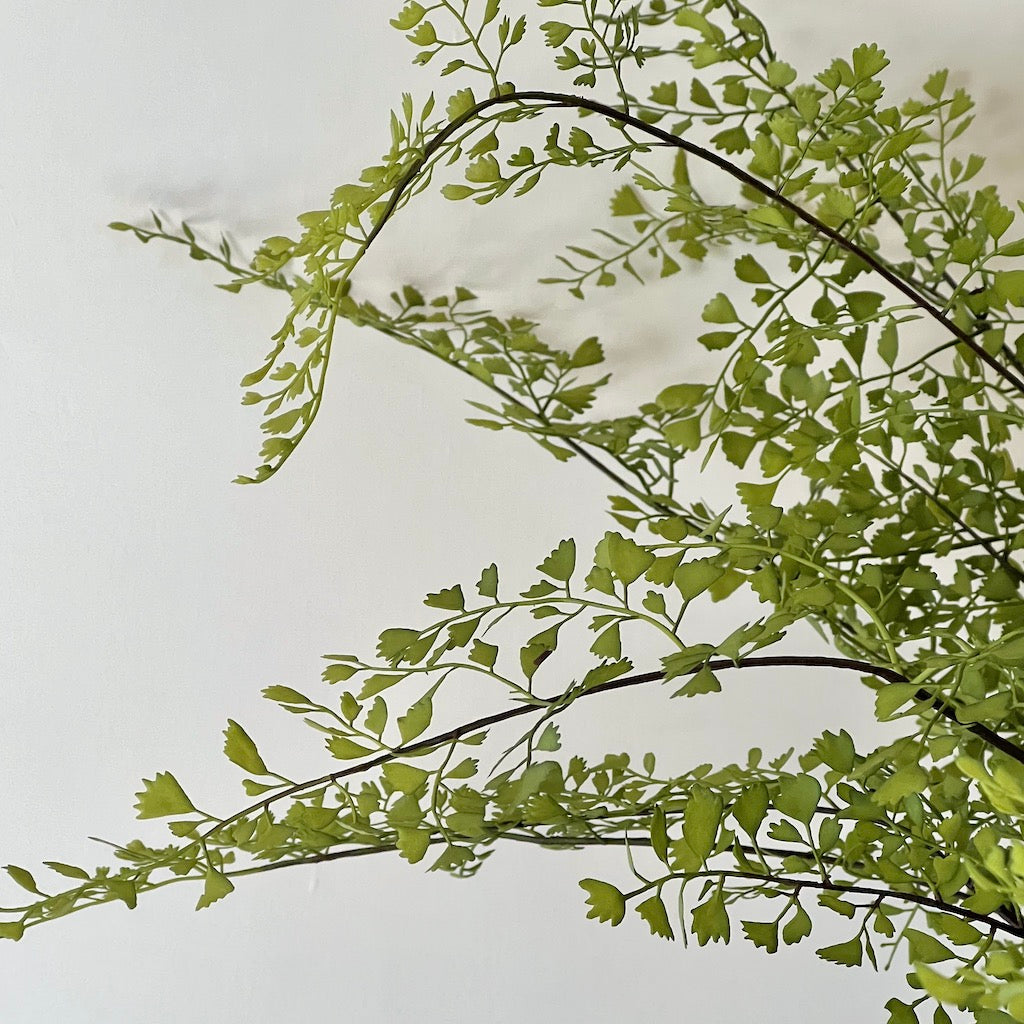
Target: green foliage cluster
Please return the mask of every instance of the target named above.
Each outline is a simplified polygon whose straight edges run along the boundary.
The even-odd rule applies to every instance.
[[[244,773],[249,803],[226,817],[201,810],[172,773],[158,772],[137,795],[139,818],[170,818],[171,844],[124,843],[118,869],[46,864],[70,886],[54,894],[23,867],[6,870],[31,900],[3,908],[0,935],[18,939],[25,929],[80,909],[185,880],[201,882],[200,909],[230,894],[238,876],[289,866],[384,852],[461,876],[472,875],[501,844],[517,841],[560,850],[621,844],[629,855],[619,878],[582,880],[590,917],[617,926],[635,913],[657,938],[720,942],[740,934],[769,953],[809,938],[821,913],[849,921],[846,940],[816,949],[819,958],[849,966],[909,959],[908,988],[886,1003],[890,1024],[948,1020],[960,1010],[979,1024],[1024,1021],[1024,679],[1022,471],[1011,452],[1024,398],[1024,241],[994,187],[973,184],[984,162],[961,148],[973,104],[938,71],[916,96],[890,106],[883,96],[884,52],[866,43],[807,80],[776,54],[763,23],[738,0],[537,0],[542,22],[505,12],[506,0],[413,0],[391,22],[415,45],[417,65],[441,58],[460,84],[443,103],[406,96],[391,117],[389,151],[320,209],[300,215],[297,237],[269,237],[244,267],[226,244],[208,249],[187,226],[111,226],[176,243],[230,271],[229,291],[260,284],[286,292],[292,305],[263,364],[243,379],[244,402],[263,411],[261,464],[243,482],[263,481],[283,466],[316,418],[337,322],[367,326],[463,370],[490,394],[471,423],[525,434],[559,460],[583,458],[611,482],[614,525],[589,557],[565,539],[543,560],[525,591],[506,593],[492,563],[472,587],[457,582],[426,596],[426,622],[383,630],[375,658],[329,654],[319,694],[271,685],[263,694],[315,730],[338,765],[316,779],[295,780],[270,769],[242,725],[229,721],[223,751]],[[547,278],[581,300],[625,275],[641,282],[680,274],[689,261],[731,259],[737,285],[706,300],[698,343],[715,356],[715,379],[672,383],[627,417],[599,418],[589,412],[608,379],[596,337],[564,350],[543,339],[539,323],[486,310],[467,286],[430,299],[406,284],[383,309],[352,294],[352,275],[380,230],[448,167],[464,179],[442,185],[448,199],[484,204],[533,189],[547,172],[605,165],[624,175],[610,199],[611,228],[561,254],[562,276]],[[665,698],[709,698],[729,673],[768,665],[855,674],[875,693],[878,719],[902,727],[898,740],[867,750],[845,730],[823,732],[804,753],[687,768],[615,753],[593,761],[561,749],[561,716],[613,689],[666,686]],[[749,591],[764,605],[762,617],[698,644],[682,638],[691,605]],[[678,481],[718,456],[741,471],[737,505],[723,511],[683,503]],[[541,40],[583,94],[521,90],[506,79],[520,45]],[[435,725],[447,681],[470,673],[495,688],[499,711],[455,727]],[[811,623],[835,656],[756,653],[781,642],[796,622]],[[544,666],[566,636],[592,633],[591,660],[568,679],[558,658]],[[730,176],[734,200],[710,202],[700,184]],[[516,125],[540,121],[544,145],[522,145]],[[635,666],[630,651],[664,650],[659,664]],[[505,724],[521,721],[517,739],[491,752]]]

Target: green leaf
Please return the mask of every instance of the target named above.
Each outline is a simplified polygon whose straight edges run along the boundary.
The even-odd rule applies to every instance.
[[[856,204],[853,198],[841,189],[834,187],[830,187],[825,191],[823,202],[819,205],[817,213],[820,218],[830,225],[836,227],[847,221],[852,220],[856,214]]]
[[[370,711],[366,713],[365,722],[366,728],[373,734],[380,737],[386,727],[388,716],[388,710],[384,699],[378,696],[371,707]]]
[[[302,408],[291,410],[266,420],[261,424],[261,428],[265,433],[274,434],[285,434],[290,433],[298,421],[302,413]]]
[[[869,291],[851,291],[846,294],[846,301],[848,310],[855,321],[863,321],[872,318],[881,306],[884,298],[880,293]]]
[[[782,61],[776,60],[771,60],[766,67],[767,77],[770,85],[776,88],[784,88],[796,80],[797,76],[797,70],[790,65]]]
[[[889,1011],[890,1015],[885,1024],[921,1024],[913,1007],[894,997],[888,1000],[885,1004],[885,1008]]]
[[[447,199],[453,201],[457,201],[469,198],[475,195],[475,191],[472,187],[456,183],[448,183],[443,186],[441,190],[442,195]]]
[[[757,947],[765,949],[766,953],[773,954],[778,950],[778,922],[753,922],[743,921],[741,925],[747,938]]]
[[[256,745],[238,723],[229,718],[227,728],[224,732],[225,739],[224,752],[228,759],[248,773],[260,776],[264,776],[269,774],[266,766],[257,749]]]
[[[902,707],[907,701],[916,697],[918,687],[912,683],[888,683],[876,692],[875,703],[875,715],[881,721],[887,721],[898,708]]]
[[[929,918],[929,923],[932,924],[956,945],[969,945],[977,943],[982,934],[979,929],[961,919],[948,914],[940,914]]]
[[[730,299],[723,293],[719,292],[707,303],[702,312],[702,319],[706,322],[719,324],[737,323],[739,319]]]
[[[788,229],[790,225],[784,214],[777,207],[771,206],[756,207],[747,213],[747,219],[758,226],[780,229]]]
[[[657,404],[664,410],[673,412],[692,409],[703,400],[708,390],[708,386],[704,384],[684,384],[670,385],[661,391],[656,398]]]
[[[856,906],[839,899],[834,893],[824,892],[819,894],[818,899],[819,904],[848,919],[852,919],[855,915],[857,910]]]
[[[207,872],[205,878],[204,890],[196,905],[196,910],[204,909],[234,891],[234,885],[226,875],[210,867]]]
[[[280,685],[274,685],[263,688],[262,693],[265,698],[282,704],[305,705],[311,705],[309,698],[288,686]]]
[[[690,98],[696,105],[714,109],[716,106],[715,100],[705,85],[697,78],[691,79],[690,94]],[[656,102],[666,102],[663,100],[658,100],[652,90],[652,99]],[[673,102],[667,105],[675,106],[675,99],[673,94]],[[676,83],[670,83],[674,88]]]
[[[813,776],[803,774],[782,779],[779,790],[773,805],[783,814],[800,821],[806,825],[810,823],[822,794],[821,786]]]
[[[540,666],[550,655],[554,649],[554,645],[546,643],[529,643],[520,649],[520,666],[527,679],[531,680]]]
[[[498,647],[477,639],[473,641],[473,646],[468,657],[470,661],[481,665],[488,669],[493,668],[495,664],[499,651]]]
[[[144,819],[184,814],[195,812],[195,808],[173,775],[169,772],[158,773],[153,780],[143,780],[144,789],[135,794],[139,801],[134,805],[139,819]]]
[[[770,283],[771,280],[766,270],[749,254],[745,254],[734,261],[734,271],[737,278],[742,281],[749,283]]]
[[[500,166],[496,158],[490,154],[486,154],[469,164],[465,171],[465,176],[468,181],[479,184],[488,184],[502,180]]]
[[[997,254],[1008,257],[1018,257],[1024,255],[1024,238],[1020,238],[1000,246]]]
[[[955,953],[933,936],[927,933],[908,927],[904,932],[908,945],[909,957],[912,962],[921,962],[929,964],[948,960],[955,957]]]
[[[419,639],[420,634],[418,630],[405,628],[390,628],[379,634],[377,652],[379,656],[389,661],[397,660],[402,656],[412,643]]]
[[[418,46],[429,47],[436,43],[438,39],[435,28],[431,22],[421,22],[417,27],[407,38]]]
[[[425,789],[426,781],[430,777],[430,773],[418,767],[401,762],[393,761],[385,764],[382,769],[382,773],[394,790],[404,794],[417,794]]]
[[[480,579],[477,584],[477,589],[481,596],[494,600],[497,600],[498,586],[498,570],[496,564],[492,563],[482,571]]]
[[[654,555],[631,540],[616,533],[607,533],[605,537],[607,544],[608,567],[612,573],[627,585],[631,584],[644,574],[654,561]]]
[[[694,786],[686,803],[684,814],[683,838],[699,860],[703,863],[714,848],[720,826],[723,810],[722,800],[720,796],[703,786]]]
[[[461,585],[457,585],[428,595],[424,602],[426,606],[461,612],[465,610],[465,601]]]
[[[997,722],[1008,716],[1015,697],[1008,689],[993,694],[988,697],[957,709],[957,717],[962,723],[988,722]]]
[[[621,641],[619,624],[616,622],[603,631],[590,647],[590,651],[599,657],[612,660],[618,660],[621,656]]]
[[[789,821],[776,822],[771,824],[768,830],[769,837],[777,841],[799,843],[802,841],[802,836],[795,826]]]
[[[430,831],[422,829],[406,827],[398,827],[396,831],[397,839],[397,846],[400,856],[412,864],[417,863],[423,859],[430,845],[431,837]]]
[[[429,690],[411,706],[405,715],[398,718],[397,723],[403,744],[408,743],[423,733],[430,724],[432,717],[432,696],[433,690]]]
[[[534,745],[535,750],[546,752],[554,752],[560,749],[559,728],[554,722],[549,722],[539,736]]]
[[[605,662],[589,670],[582,681],[581,686],[583,690],[587,690],[612,680],[630,671],[634,666],[628,658],[615,662]]]
[[[678,84],[675,81],[659,83],[651,88],[650,96],[653,103],[666,106],[675,107],[678,101]],[[698,82],[695,78],[693,81]]]
[[[727,153],[741,153],[750,147],[750,139],[743,126],[736,126],[717,133],[711,140],[715,147]]]
[[[0,939],[10,939],[16,941],[20,940],[23,936],[24,932],[24,924],[20,921],[9,921],[5,922],[0,922]]]
[[[482,614],[459,622],[451,623],[447,626],[449,639],[448,648],[463,648],[469,643],[482,621]]]
[[[1005,664],[1016,664],[1024,661],[1024,635],[1018,635],[1000,643],[999,647],[995,648],[992,652],[992,657]]]
[[[988,1009],[981,1009],[974,1011],[975,1015],[976,1024],[1017,1024],[1017,1018],[998,1010]],[[949,1024],[948,1014],[945,1020],[940,1020],[937,1015],[934,1019],[934,1024]]]
[[[456,779],[458,780],[472,778],[477,774],[479,763],[478,759],[472,758],[466,758],[453,768],[444,772],[445,779]]]
[[[689,601],[700,595],[725,574],[725,570],[715,565],[711,558],[700,558],[683,563],[675,572],[673,579],[674,585],[685,601]]]
[[[406,4],[395,18],[390,20],[390,24],[397,29],[403,31],[407,31],[413,28],[422,19],[426,12],[425,8],[416,2],[411,2]]]
[[[86,880],[91,877],[88,872],[79,867],[61,862],[53,861],[43,861],[44,865],[48,867],[55,872],[63,876],[79,880]]]
[[[585,579],[588,589],[594,589],[611,596],[615,596],[615,590],[614,581],[608,569],[599,566],[595,566]]]
[[[202,819],[197,820],[181,820],[168,823],[168,829],[174,836],[183,837],[194,838],[198,830],[203,823]],[[244,783],[250,783],[254,785],[260,785],[248,780],[244,780],[243,786],[248,794],[249,790]],[[261,787],[261,790],[269,790],[276,787]]]
[[[375,673],[366,678],[358,696],[359,701],[365,700],[402,681],[406,676],[399,674]]]
[[[547,46],[554,48],[561,46],[572,33],[572,27],[567,24],[554,21],[550,21],[541,24],[540,27],[545,36],[545,42]]]
[[[546,597],[559,592],[559,588],[547,580],[541,580],[522,593],[521,596],[528,599],[533,599]]]
[[[566,582],[570,579],[575,568],[576,556],[575,542],[571,538],[562,541],[537,567],[540,572],[562,582]]]
[[[769,805],[769,796],[767,788],[763,782],[756,782],[744,790],[731,807],[731,814],[740,826],[751,838],[755,837],[767,813]]]
[[[351,692],[346,691],[342,693],[339,703],[342,716],[347,722],[352,723],[359,714],[361,710],[361,705]]]
[[[31,893],[38,895],[44,895],[38,887],[31,873],[26,869],[13,865],[6,865],[5,869],[11,878],[21,887]]]
[[[692,911],[692,930],[698,940],[698,944],[703,946],[709,941],[717,942],[721,940],[728,943],[730,935],[730,924],[722,894],[719,889],[710,899]]]
[[[668,847],[667,824],[665,812],[660,804],[655,806],[651,821],[651,846],[656,856],[665,864],[669,864]]]
[[[660,894],[656,893],[637,905],[635,909],[642,919],[646,921],[653,935],[671,940],[675,938],[663,900]]]
[[[865,44],[858,45],[852,52],[852,62],[854,73],[858,81],[875,76],[890,63],[883,50],[875,44]]]
[[[949,69],[940,69],[930,75],[923,86],[925,93],[935,100],[939,100],[941,97],[945,88],[949,73]]]
[[[955,979],[943,976],[923,964],[914,964],[913,968],[918,980],[927,993],[939,1001],[964,1006],[971,989]]]
[[[704,664],[684,685],[671,694],[672,698],[681,696],[690,697],[715,692],[720,692],[722,688],[717,677],[707,664]]]
[[[579,345],[570,358],[570,365],[574,368],[581,368],[592,365],[597,365],[604,361],[604,355],[602,347],[596,337],[589,337]]]
[[[820,948],[816,952],[819,957],[827,961],[849,967],[861,965],[863,953],[861,937],[858,935],[844,942]]]
[[[646,214],[646,209],[633,188],[628,185],[624,185],[615,192],[611,201],[611,211],[613,216],[641,216]]]
[[[812,925],[811,919],[801,905],[797,903],[793,917],[784,925],[782,932],[783,942],[788,945],[796,944],[811,933]]]
[[[705,644],[700,644],[666,656],[661,659],[666,681],[670,680],[689,673],[706,661],[709,655],[714,653],[714,648]]]
[[[626,906],[623,894],[615,887],[609,883],[590,878],[585,878],[578,883],[588,894],[586,902],[591,908],[587,914],[587,919],[594,919],[604,922],[609,922],[616,927],[624,919]]]
[[[262,784],[250,779],[243,779],[242,784],[243,789],[248,796],[261,796],[277,788],[277,784]],[[170,825],[172,829],[173,831],[174,826]]]
[[[682,450],[694,451],[699,448],[702,438],[700,420],[697,416],[669,423],[664,429],[665,438],[672,446]]]
[[[323,672],[323,678],[325,682],[334,683],[346,681],[356,674],[359,670],[357,666],[352,664],[339,663],[328,666]]]
[[[918,764],[904,765],[891,775],[876,791],[874,795],[875,800],[883,807],[894,807],[905,797],[910,794],[924,792],[927,786],[927,774]]]
[[[552,397],[557,402],[578,413],[585,411],[593,402],[596,394],[596,390],[601,381],[594,384],[581,385],[570,388],[563,388],[555,392]]]
[[[854,765],[856,755],[853,739],[845,729],[841,729],[838,734],[825,730],[815,742],[815,751],[828,766],[842,772],[849,772]]]
[[[674,573],[681,561],[683,552],[678,552],[673,555],[657,556],[645,575],[648,581],[659,586],[666,587],[672,584]],[[699,663],[700,658],[690,663],[691,667]]]
[[[993,276],[993,290],[998,297],[1015,306],[1024,306],[1024,270],[1013,270],[1011,271],[997,271]]]
[[[116,898],[123,901],[129,909],[134,909],[137,904],[137,889],[135,883],[128,879],[107,878],[104,883],[109,892]]]
[[[720,438],[723,451],[729,461],[740,468],[744,467],[756,443],[755,439],[748,434],[730,431],[721,433]]]
[[[353,759],[365,757],[373,753],[372,749],[345,736],[334,736],[327,740],[327,748],[334,757],[341,759]]]

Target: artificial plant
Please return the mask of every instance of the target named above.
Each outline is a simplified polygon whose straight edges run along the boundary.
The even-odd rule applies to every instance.
[[[468,877],[501,845],[517,841],[564,851],[602,844],[625,847],[619,875],[581,880],[590,917],[618,926],[629,916],[659,938],[722,942],[740,934],[768,952],[808,939],[820,914],[848,919],[848,937],[816,954],[850,967],[908,958],[908,984],[888,1001],[889,1022],[948,1021],[958,1008],[980,1024],[1024,1020],[1024,727],[1023,475],[1010,446],[1024,411],[1024,245],[994,187],[974,185],[984,161],[962,147],[973,104],[938,71],[915,97],[890,105],[883,94],[884,51],[866,43],[807,80],[775,52],[763,23],[737,0],[537,0],[539,26],[495,0],[409,2],[391,22],[458,87],[442,100],[406,96],[391,117],[389,151],[320,209],[300,215],[298,237],[269,237],[248,263],[163,218],[112,228],[174,243],[230,272],[229,291],[259,284],[285,293],[292,305],[263,363],[243,379],[244,402],[263,412],[261,462],[241,483],[262,482],[283,468],[317,417],[338,322],[370,327],[473,377],[481,391],[472,424],[524,433],[558,460],[583,459],[609,481],[614,525],[589,557],[566,538],[539,562],[532,587],[508,594],[495,566],[427,595],[424,621],[382,630],[375,657],[329,655],[321,691],[270,685],[263,694],[315,729],[330,759],[320,778],[296,780],[267,765],[244,727],[229,720],[224,753],[245,772],[247,801],[226,817],[204,812],[171,772],[159,772],[138,792],[138,818],[169,818],[170,844],[133,840],[117,847],[117,868],[46,862],[66,889],[13,865],[6,871],[32,898],[0,910],[0,935],[19,940],[26,929],[78,910],[186,880],[200,884],[199,909],[231,893],[240,875],[380,853]],[[737,281],[729,293],[700,298],[708,332],[680,342],[708,350],[709,379],[671,383],[629,415],[601,418],[590,412],[607,377],[597,337],[558,348],[531,318],[486,310],[466,282],[431,298],[407,283],[384,309],[358,297],[356,270],[377,235],[439,177],[450,201],[508,201],[541,185],[547,171],[607,166],[618,174],[609,222],[588,245],[568,245],[550,282],[580,301],[621,279],[671,278],[696,302],[685,268],[694,261],[730,261]],[[745,764],[681,766],[679,750],[588,760],[561,748],[560,721],[613,689],[660,688],[665,698],[713,699],[727,675],[771,665],[846,674],[874,690],[878,719],[898,725],[899,738],[872,749],[845,730],[823,732],[807,751],[768,758],[754,749]],[[683,639],[694,602],[726,600],[749,587],[764,613],[723,636]],[[562,92],[511,82],[519,48],[544,41],[573,83]],[[472,672],[494,687],[495,713],[453,726],[445,682]],[[738,470],[737,501],[724,511],[684,501],[704,467],[725,460]],[[592,630],[591,660],[570,669],[554,654],[563,638]],[[796,622],[812,624],[834,653],[804,654],[785,638]],[[709,181],[732,188],[727,202],[705,198]],[[499,743],[503,723],[519,724],[516,741]]]

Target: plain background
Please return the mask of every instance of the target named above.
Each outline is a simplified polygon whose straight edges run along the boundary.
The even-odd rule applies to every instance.
[[[259,421],[238,403],[237,378],[257,364],[285,310],[279,297],[250,290],[236,297],[211,287],[221,276],[172,247],[139,244],[104,227],[112,219],[143,221],[149,206],[252,245],[266,235],[291,232],[296,214],[316,207],[386,148],[386,114],[405,90],[424,97],[434,74],[409,65],[414,50],[386,23],[399,4],[93,0],[91,4],[6,2],[0,50],[0,395],[0,795],[0,862],[36,867],[43,858],[100,864],[107,852],[85,837],[160,839],[162,826],[133,821],[133,795],[142,776],[172,769],[205,806],[229,810],[241,799],[240,773],[220,755],[225,717],[241,719],[271,762],[318,774],[326,756],[315,736],[258,696],[272,682],[316,692],[323,651],[370,651],[381,627],[426,620],[421,595],[475,574],[493,558],[517,581],[564,536],[575,535],[586,551],[607,527],[604,481],[577,461],[562,467],[523,439],[466,427],[464,399],[485,396],[437,364],[366,331],[342,330],[320,421],[282,474],[256,489],[229,483],[255,465]],[[619,852],[556,855],[515,850],[495,855],[476,879],[464,883],[381,858],[246,879],[230,899],[195,915],[196,890],[175,886],[145,898],[133,914],[116,905],[76,915],[0,946],[0,1018],[13,1024],[157,1024],[301,1021],[722,1021],[880,1020],[901,979],[820,963],[812,948],[847,935],[826,922],[804,945],[768,958],[742,942],[702,949],[654,941],[636,916],[615,930],[585,920],[580,876],[624,877]],[[538,314],[567,345],[599,332],[622,379],[621,406],[703,368],[690,338],[705,299],[728,280],[728,264],[688,271],[642,293],[628,284],[582,307],[560,290],[531,284],[555,269],[554,253],[605,222],[610,178],[572,174],[541,187],[526,202],[481,208],[424,197],[383,236],[356,286],[371,295],[408,280],[434,293],[465,283],[502,311]],[[894,103],[944,64],[980,103],[972,147],[991,156],[986,174],[1013,200],[1018,187],[1021,8],[994,0],[918,2],[776,0],[759,6],[784,57],[809,74],[862,40],[878,41],[895,61],[887,78]],[[678,767],[805,745],[823,728],[872,729],[870,696],[852,679],[785,673],[731,680],[715,701],[608,700],[585,715],[576,738],[587,752],[656,749]],[[518,85],[554,82],[537,37]],[[693,477],[691,498],[731,501],[725,480]],[[800,633],[787,649],[807,652],[818,641]],[[461,718],[457,702],[443,706],[437,723]],[[2,900],[19,901],[20,889],[4,884]]]

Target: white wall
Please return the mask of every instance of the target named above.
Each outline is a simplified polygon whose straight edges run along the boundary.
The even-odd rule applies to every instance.
[[[210,266],[106,230],[110,219],[143,219],[148,205],[251,242],[290,227],[385,148],[387,111],[405,89],[424,95],[431,77],[407,63],[414,52],[386,23],[399,4],[226,2],[7,2],[0,46],[0,381],[0,693],[0,860],[35,868],[42,859],[102,863],[106,851],[84,837],[160,836],[133,820],[132,795],[143,775],[170,768],[208,805],[227,810],[239,800],[238,773],[219,753],[225,717],[239,717],[275,761],[315,771],[324,754],[312,734],[257,696],[271,682],[315,689],[325,650],[370,650],[379,628],[420,619],[422,594],[472,575],[491,560],[522,573],[570,532],[589,545],[606,527],[603,482],[582,465],[559,466],[521,439],[474,430],[462,422],[472,387],[412,352],[361,331],[343,332],[320,421],[284,473],[257,489],[228,482],[255,464],[257,418],[238,404],[237,379],[258,362],[284,310],[276,296],[216,291]],[[614,930],[585,921],[578,877],[618,871],[618,853],[560,855],[512,851],[493,857],[477,879],[462,883],[382,858],[252,878],[216,908],[193,914],[196,893],[178,886],[147,897],[133,914],[115,905],[73,916],[0,946],[0,1019],[17,1024],[159,1024],[330,1019],[376,1022],[703,1020],[776,1024],[820,1018],[823,999],[836,1020],[874,1020],[900,981],[817,962],[810,943],[768,958],[741,944],[702,950],[655,942],[639,920]],[[640,295],[628,287],[593,309],[528,283],[551,270],[559,243],[603,222],[607,182],[594,175],[592,205],[572,175],[570,196],[536,192],[529,207],[451,207],[427,198],[384,237],[365,269],[369,289],[410,279],[428,289],[466,283],[506,310],[539,309],[577,341],[597,325],[624,377],[627,399],[701,366],[682,329],[723,278],[711,267]],[[996,0],[822,4],[777,0],[759,5],[783,52],[806,73],[867,38],[889,49],[897,97],[939,65],[961,68],[981,107],[976,148],[995,154],[992,173],[1012,199],[1019,189],[1020,7]],[[595,748],[644,750],[646,732],[681,765],[806,742],[823,727],[870,727],[870,699],[851,679],[783,675],[730,681],[720,699],[652,712],[651,701],[609,700],[587,720],[582,741]]]

